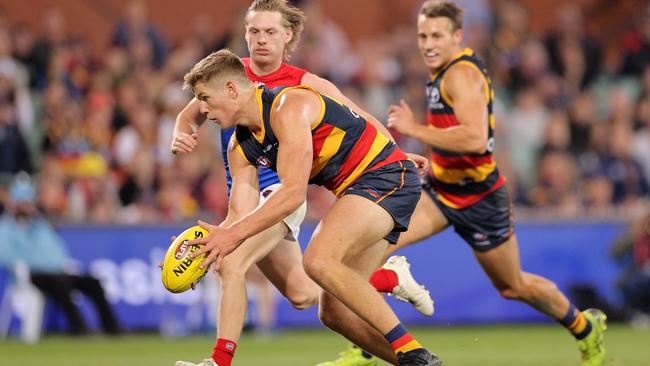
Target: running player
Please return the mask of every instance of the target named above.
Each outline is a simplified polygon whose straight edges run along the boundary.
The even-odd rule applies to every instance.
[[[409,105],[403,101],[389,108],[388,126],[403,134],[416,138],[431,147],[432,168],[428,177],[429,186],[418,204],[409,231],[402,236],[397,246],[389,247],[386,256],[398,249],[436,234],[450,225],[472,248],[476,258],[496,288],[504,298],[522,301],[556,320],[570,331],[578,342],[584,366],[601,366],[605,360],[605,350],[603,346],[603,334],[606,327],[606,315],[595,308],[580,312],[550,280],[521,270],[517,240],[514,234],[510,199],[506,187],[506,179],[500,173],[492,157],[494,146],[493,131],[495,122],[492,108],[494,95],[490,80],[483,64],[471,49],[461,47],[463,35],[462,26],[463,9],[450,1],[427,1],[422,5],[417,21],[419,49],[431,76],[426,89],[428,101],[428,122],[427,126],[416,123]]]
[[[199,61],[185,77],[185,87],[192,89],[200,104],[201,112],[224,129],[238,126],[227,150],[232,179],[232,190],[227,221],[218,226],[199,222],[210,234],[205,238],[191,240],[189,244],[206,244],[191,257],[206,254],[202,267],[214,264],[214,270],[219,271],[223,262],[248,238],[272,227],[305,202],[308,183],[322,185],[339,197],[332,208],[319,224],[305,252],[303,260],[305,271],[322,288],[319,313],[354,314],[372,327],[374,335],[382,335],[383,339],[377,346],[390,347],[394,352],[389,356],[377,355],[399,365],[441,365],[440,360],[424,348],[405,328],[380,294],[366,280],[379,264],[388,243],[396,243],[401,232],[406,231],[411,215],[420,196],[419,177],[414,163],[386,136],[348,107],[305,86],[270,89],[255,85],[248,79],[243,62],[229,50],[220,50]],[[258,166],[269,167],[278,173],[281,184],[259,207]],[[354,338],[352,334],[342,334]]]
[[[249,251],[239,250],[229,257],[229,268],[220,272],[222,294],[219,312],[228,316],[219,316],[217,341],[212,357],[201,364],[210,365],[215,362],[220,366],[229,366],[239,339],[245,311],[246,295],[243,290],[242,275],[260,258],[258,266],[296,307],[302,308],[313,304],[313,285],[301,269],[301,258],[298,244],[295,240],[304,214],[303,206],[296,215],[292,215],[279,224],[277,230],[266,231],[248,240],[245,246]],[[306,84],[349,105],[367,119],[372,121],[387,134],[387,130],[375,119],[355,106],[330,82],[304,70],[284,63],[296,46],[303,27],[304,17],[301,11],[282,0],[259,0],[252,3],[246,15],[246,38],[251,58],[243,59],[249,79],[270,86]],[[425,315],[433,314],[433,303],[427,291],[417,284],[410,274],[408,264],[402,260],[395,266],[392,262],[385,264],[391,270],[383,281],[374,281],[412,304]],[[171,148],[174,153],[188,153],[194,151],[197,136],[196,131],[206,117],[199,109],[199,101],[194,99],[177,117],[173,142]],[[259,173],[259,184],[262,191],[261,202],[278,187],[279,180],[277,174],[269,169],[262,167]],[[376,366],[376,359],[369,354],[357,348],[338,361],[350,366]],[[221,136],[223,156],[230,190],[231,180],[226,151],[227,146],[234,129],[222,129]],[[194,365],[189,362],[179,361],[178,365]],[[292,232],[285,238],[287,227]]]

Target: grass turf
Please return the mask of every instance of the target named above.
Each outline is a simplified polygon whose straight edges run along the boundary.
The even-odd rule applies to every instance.
[[[509,366],[576,366],[580,364],[577,348],[571,336],[557,326],[545,325],[516,326],[455,327],[415,328],[411,330],[419,341],[439,353],[447,366]],[[0,342],[0,365],[23,366],[134,366],[173,366],[175,361],[182,359],[197,362],[208,356],[213,345],[212,337],[207,335],[176,339],[167,339],[154,335],[129,335],[117,338],[94,337],[76,338],[57,336],[46,337],[36,345],[25,345],[16,340]],[[292,330],[264,337],[251,335],[245,335],[240,342],[233,366],[312,366],[321,361],[334,359],[337,353],[346,347],[346,343],[340,337],[323,329],[313,330]],[[614,325],[606,332],[606,346],[608,350],[608,366],[650,366],[650,331],[639,331],[620,325]]]

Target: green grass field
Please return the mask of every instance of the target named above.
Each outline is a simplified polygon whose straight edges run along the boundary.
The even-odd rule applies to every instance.
[[[559,327],[548,325],[522,326],[457,327],[449,328],[416,328],[411,330],[421,342],[441,355],[447,366],[502,366],[511,365],[524,366],[580,366],[576,344],[569,335]],[[165,339],[155,335],[131,335],[118,338],[91,337],[85,338],[72,338],[57,336],[46,337],[37,345],[25,345],[16,340],[0,341],[0,365],[23,366],[173,366],[175,361],[181,359],[197,361],[209,355],[213,345],[212,337],[206,335],[182,339]],[[312,366],[321,361],[334,358],[347,344],[340,338],[327,330],[294,330],[267,337],[245,336],[239,344],[234,366]],[[609,354],[609,366],[650,366],[650,331],[634,330],[626,326],[614,325],[606,332],[606,344]]]

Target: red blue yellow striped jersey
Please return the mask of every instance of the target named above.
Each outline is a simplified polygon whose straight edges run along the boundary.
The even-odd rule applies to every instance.
[[[311,127],[313,150],[313,159],[309,183],[324,186],[338,196],[342,195],[346,189],[364,173],[396,161],[408,159],[404,153],[388,138],[348,107],[333,99],[321,94],[306,86],[300,85],[293,87],[283,87],[268,89],[263,86],[257,88],[256,95],[261,115],[262,129],[257,135],[245,127],[237,126],[234,141],[236,147],[251,164],[276,170],[278,147],[279,143],[270,126],[270,116],[275,104],[285,92],[297,88],[310,90],[318,96],[321,102],[321,114],[318,119],[312,122]]]
[[[464,208],[472,205],[491,192],[505,184],[505,178],[500,174],[492,155],[494,144],[493,134],[495,121],[493,111],[494,92],[485,67],[473,50],[466,48],[458,54],[441,70],[437,73],[432,75],[427,85],[427,96],[428,106],[427,121],[430,126],[442,129],[460,124],[454,114],[453,101],[445,94],[444,85],[444,74],[453,66],[459,64],[467,65],[475,68],[483,74],[485,80],[486,102],[489,117],[487,150],[481,154],[471,154],[452,152],[432,147],[430,176],[438,197],[442,203],[453,208]]]

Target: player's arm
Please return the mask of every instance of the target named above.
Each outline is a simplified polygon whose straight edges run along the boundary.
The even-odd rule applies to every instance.
[[[271,111],[271,125],[278,142],[277,172],[280,179],[280,186],[254,211],[231,226],[231,229],[239,233],[239,236],[246,238],[254,235],[277,223],[300,207],[305,200],[307,192],[309,177],[313,161],[312,150],[311,123],[318,119],[321,111],[321,104],[313,92],[302,90],[294,90],[286,92],[275,110]]]
[[[365,119],[365,120],[373,125],[379,131],[394,142],[394,139],[386,127],[373,116],[356,105],[353,101],[348,98],[330,81],[311,73],[306,73],[301,80],[302,84],[306,85],[311,87],[320,93],[332,97],[350,108]]]
[[[271,125],[279,143],[277,162],[277,170],[281,184],[262,204],[258,206],[250,213],[226,228],[206,228],[211,232],[207,240],[197,239],[189,243],[206,243],[206,246],[190,255],[194,257],[209,252],[201,267],[205,267],[216,261],[214,270],[218,272],[222,258],[234,250],[246,239],[276,224],[301,206],[306,197],[308,182],[313,160],[312,152],[311,123],[319,118],[321,110],[321,104],[313,92],[305,90],[291,90],[285,94],[275,110],[271,111]]]
[[[235,222],[253,211],[259,203],[259,189],[258,168],[250,163],[244,156],[234,134],[228,146],[228,161],[232,179],[232,183],[228,211],[227,216],[220,226],[226,228],[230,226]]]
[[[455,116],[459,124],[448,128],[437,128],[416,123],[410,107],[403,101],[398,105],[394,105],[389,108],[389,114],[388,125],[404,135],[411,136],[428,145],[441,149],[454,152],[471,153],[484,153],[487,148],[488,120],[487,99],[488,88],[485,78],[476,68],[462,64],[456,64],[447,71],[443,80],[444,92],[452,102]]]
[[[206,115],[200,112],[199,101],[194,97],[177,116],[174,127],[173,133],[173,137],[171,145],[171,152],[175,154],[178,153],[188,153],[193,151],[196,146],[198,137],[197,130],[206,119]]]

